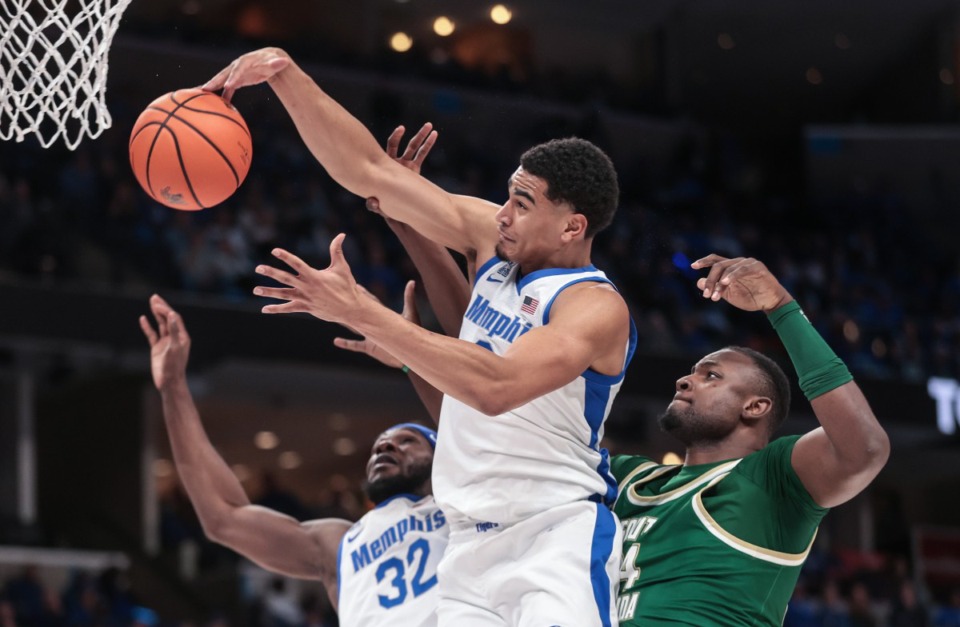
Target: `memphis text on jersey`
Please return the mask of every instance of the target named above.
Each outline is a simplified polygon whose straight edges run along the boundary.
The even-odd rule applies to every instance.
[[[490,338],[501,337],[511,344],[516,338],[526,333],[532,328],[532,324],[516,315],[506,315],[490,305],[490,301],[482,296],[477,294],[465,314],[465,318],[486,330]]]
[[[415,515],[411,515],[400,520],[374,540],[363,544],[351,552],[351,559],[355,574],[378,559],[394,544],[402,543],[406,535],[411,532],[432,532],[443,527],[446,523],[445,517],[441,511],[437,510],[431,514],[423,517]]]

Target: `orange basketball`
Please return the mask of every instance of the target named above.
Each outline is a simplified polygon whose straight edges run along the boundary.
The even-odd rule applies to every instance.
[[[252,142],[248,127],[236,109],[217,94],[197,89],[184,89],[169,93],[153,101],[138,118],[131,133],[129,148],[131,166],[139,183],[150,196],[164,205],[181,210],[199,210],[219,204],[232,195],[242,183],[248,173],[252,155]]]

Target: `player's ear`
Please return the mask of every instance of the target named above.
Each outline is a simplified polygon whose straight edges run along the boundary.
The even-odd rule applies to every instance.
[[[578,239],[585,239],[588,225],[586,216],[580,213],[575,212],[567,216],[563,237],[564,241],[572,241]]]
[[[772,408],[772,401],[769,397],[761,396],[752,396],[747,398],[742,409],[741,416],[746,419],[753,420],[757,420],[766,417],[770,412]]]

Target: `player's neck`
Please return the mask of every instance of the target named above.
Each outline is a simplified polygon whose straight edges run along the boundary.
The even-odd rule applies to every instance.
[[[684,460],[684,466],[690,466],[708,464],[733,459],[739,459],[755,452],[761,448],[754,445],[742,442],[720,441],[721,442],[699,443],[687,447]]]
[[[521,277],[534,272],[547,269],[565,269],[585,267],[591,265],[591,245],[587,242],[579,242],[555,251],[551,254],[539,259],[524,260],[519,263]]]

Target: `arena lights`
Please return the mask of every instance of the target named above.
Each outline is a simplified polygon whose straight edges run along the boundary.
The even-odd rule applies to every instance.
[[[351,438],[345,437],[340,437],[333,441],[333,452],[339,456],[348,456],[353,454],[356,450],[356,444]]]
[[[498,4],[491,8],[490,17],[493,22],[500,25],[504,25],[510,22],[512,18],[512,11],[504,5]]]
[[[410,36],[403,32],[397,32],[392,35],[390,39],[390,47],[395,51],[401,53],[407,52],[412,48],[413,40]]]
[[[847,50],[852,48],[852,43],[850,39],[843,33],[837,33],[834,38],[834,43],[837,48],[843,50]]]
[[[292,470],[301,466],[302,462],[301,456],[296,451],[285,451],[278,456],[278,465],[285,470]]]
[[[822,83],[823,79],[821,72],[815,67],[811,67],[807,69],[805,76],[808,82],[812,85],[819,85]]]
[[[435,19],[433,23],[433,29],[436,34],[442,37],[446,37],[452,34],[455,29],[455,24],[452,20],[445,16],[440,16]]]
[[[350,424],[348,416],[342,413],[331,413],[327,418],[327,425],[330,430],[339,432],[347,430]]]
[[[260,431],[254,437],[254,445],[258,448],[264,450],[270,450],[276,448],[279,443],[279,438],[275,433],[268,431]]]
[[[955,82],[955,78],[954,74],[950,69],[946,68],[942,68],[939,73],[939,79],[943,85],[952,86]]]
[[[717,38],[717,43],[720,48],[724,50],[732,50],[736,44],[734,40],[730,34],[725,32],[719,34]]]

